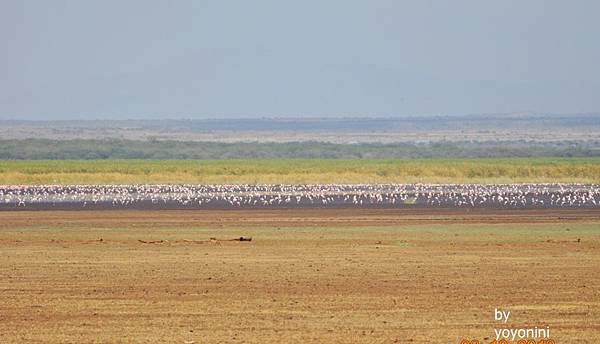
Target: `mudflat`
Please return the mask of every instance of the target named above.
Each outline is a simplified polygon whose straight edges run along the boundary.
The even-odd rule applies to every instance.
[[[459,343],[463,337],[489,343],[495,338],[494,329],[548,327],[557,343],[597,343],[600,336],[600,214],[597,210],[541,209],[537,210],[459,209],[300,209],[252,210],[125,211],[0,211],[0,343],[128,342],[201,343]],[[494,309],[511,310],[510,320],[505,324],[494,320]],[[237,241],[242,236],[253,241]]]

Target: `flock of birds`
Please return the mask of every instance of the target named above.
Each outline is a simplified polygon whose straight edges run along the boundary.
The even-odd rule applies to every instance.
[[[500,184],[494,185],[460,184],[363,184],[345,185],[328,184],[324,185],[83,185],[61,186],[57,185],[35,186],[0,186],[0,209],[28,208],[39,209],[68,208],[139,208],[143,209],[162,208],[232,208],[321,207],[438,207],[442,208],[459,207],[516,208],[553,208],[600,207],[600,185],[574,184]]]

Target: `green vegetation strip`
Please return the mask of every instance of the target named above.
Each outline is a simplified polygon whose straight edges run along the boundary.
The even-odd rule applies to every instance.
[[[341,183],[552,183],[556,182],[587,183],[600,183],[600,159],[596,158],[535,158],[513,158],[509,159],[436,159],[414,160],[293,160],[94,160],[64,160],[0,161],[0,184],[34,185],[39,184],[135,184],[148,183],[181,184],[186,183],[205,184],[276,184]]]
[[[89,160],[112,159],[197,159],[201,160],[220,159],[430,159],[501,158],[526,157],[530,158],[551,157],[600,157],[600,141],[574,142],[570,141],[538,142],[518,140],[510,141],[480,141],[413,143],[373,143],[339,144],[323,142],[240,142],[234,143],[150,140],[146,141],[128,140],[68,140],[27,139],[23,140],[0,140],[0,159],[13,160],[30,160],[47,159],[52,160],[75,159]]]

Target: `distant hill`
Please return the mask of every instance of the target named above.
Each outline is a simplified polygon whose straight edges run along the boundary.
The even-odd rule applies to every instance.
[[[343,144],[350,143],[383,143],[461,141],[503,141],[524,140],[540,142],[553,141],[592,141],[600,139],[600,114],[546,114],[507,114],[381,118],[283,118],[164,120],[88,120],[66,121],[32,121],[6,120],[0,121],[0,139],[16,139],[41,138],[55,140],[90,139],[95,140],[114,139],[147,141],[152,140],[220,142],[327,142]]]

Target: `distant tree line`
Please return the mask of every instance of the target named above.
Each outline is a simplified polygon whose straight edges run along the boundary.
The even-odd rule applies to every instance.
[[[594,142],[559,141],[555,142],[503,141],[466,142],[403,143],[381,144],[375,143],[341,144],[318,142],[263,143],[255,142],[228,143],[208,142],[108,140],[66,140],[27,139],[23,140],[0,140],[0,160],[81,159],[236,159],[281,159],[298,158],[309,159],[313,158],[326,159],[405,159],[428,158],[497,158],[520,157],[600,157],[600,141]]]

